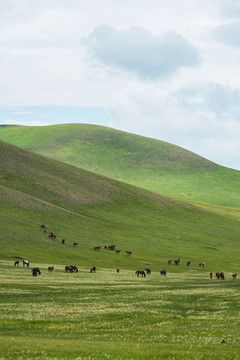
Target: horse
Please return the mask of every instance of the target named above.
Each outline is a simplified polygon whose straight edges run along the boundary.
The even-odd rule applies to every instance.
[[[107,250],[107,246],[105,244],[104,249]]]
[[[95,274],[96,270],[96,266],[93,266],[90,271],[90,273],[93,273],[94,272]]]
[[[49,233],[49,238],[56,238],[56,235],[52,232]]]
[[[169,266],[172,262],[172,259],[168,260],[168,264]]]
[[[166,269],[164,269],[160,271],[160,274],[165,276],[167,272]]]
[[[118,267],[116,270],[117,273],[120,273],[120,271]]]
[[[200,266],[204,267],[205,266],[205,262],[201,262],[203,263],[199,263],[199,267],[202,267]]]
[[[232,274],[233,279],[235,280],[237,276],[237,273],[233,273],[235,274]]]
[[[220,279],[224,280],[225,279],[224,274],[223,272],[219,273],[221,272],[216,272],[216,274],[215,274],[218,280]]]
[[[65,240],[63,238],[61,243],[64,244],[65,244]]]
[[[101,248],[101,246],[96,246],[95,245],[94,250],[100,250]]]
[[[116,246],[117,245],[109,245],[108,248],[108,250],[113,250],[111,251],[115,250]]]
[[[54,266],[50,266],[52,267],[48,267],[48,272],[50,272],[54,271]]]
[[[135,276],[136,274],[139,278],[139,275],[142,275],[142,279],[144,277],[146,277],[146,273],[142,270],[138,270],[135,272]]]
[[[132,251],[125,251],[127,254],[131,256],[132,255]]]
[[[179,257],[177,260],[174,260],[176,266],[177,265],[178,265],[180,261]]]
[[[122,250],[116,250],[116,254],[119,254],[121,251]]]
[[[41,275],[40,269],[37,267],[36,267],[32,269],[32,274],[33,276],[37,276],[37,274]]]
[[[44,224],[43,223],[40,227],[44,229],[46,228]]]
[[[210,279],[212,279],[213,275],[212,271],[211,273],[210,271]]]
[[[73,245],[74,246],[78,246],[79,243],[78,242],[74,242]]]
[[[190,266],[191,262],[191,261],[190,259],[187,263],[187,266]]]
[[[44,230],[44,234],[46,234],[46,230]]]
[[[28,268],[29,266],[29,261],[27,260],[23,260],[23,266],[27,265]]]
[[[19,261],[15,261],[14,265],[15,267],[18,266],[19,268]]]
[[[151,270],[152,269],[148,268],[146,269],[145,269],[147,273],[147,275],[151,275]]]
[[[78,272],[78,268],[75,266],[69,265],[71,266],[65,266],[65,272],[70,272],[70,273],[74,272]]]

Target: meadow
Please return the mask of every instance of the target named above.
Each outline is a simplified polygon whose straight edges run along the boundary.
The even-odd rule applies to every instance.
[[[39,266],[42,273],[39,277],[33,279],[30,268],[13,268],[13,262],[1,260],[0,265],[1,269],[0,280],[0,359],[72,359],[93,360],[112,359],[124,360],[137,359],[196,359],[201,360],[240,359],[240,322],[239,279],[233,280],[230,273],[226,272],[224,281],[209,278],[210,267],[203,268],[193,267],[188,268],[183,264],[168,266],[166,278],[156,271],[145,278],[137,278],[133,270],[122,270],[118,275],[115,269],[98,268],[96,273],[91,274],[88,267],[79,267],[79,273],[64,273],[64,265],[55,265],[54,273],[48,273],[46,264],[31,264]]]

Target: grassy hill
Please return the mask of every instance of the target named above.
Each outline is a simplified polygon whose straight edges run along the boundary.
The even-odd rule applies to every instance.
[[[99,266],[107,268],[122,268],[135,269],[150,266],[157,271],[166,265],[167,259],[180,257],[182,261],[176,271],[186,267],[186,261],[191,259],[193,267],[198,267],[199,262],[204,261],[212,266],[212,270],[222,268],[235,272],[239,265],[239,220],[209,212],[179,201],[175,200],[71,166],[24,150],[0,141],[0,180],[1,220],[0,225],[1,259],[14,261],[15,256],[26,258],[35,263],[42,262],[48,264],[73,264],[85,266]],[[117,256],[115,252],[103,250],[94,251],[93,246],[103,246],[115,243],[122,252]],[[46,226],[48,232],[53,231],[57,236],[56,240],[50,240],[40,227],[43,222]],[[124,250],[131,250],[134,255],[128,256]],[[78,248],[73,247],[73,242],[79,242]],[[60,244],[64,237],[66,245]]]
[[[240,172],[236,170],[225,168],[180,147],[164,142],[96,125],[73,124],[39,127],[13,126],[0,126],[0,139],[6,142],[60,161],[147,189],[155,192],[189,200],[236,208],[240,208]]]

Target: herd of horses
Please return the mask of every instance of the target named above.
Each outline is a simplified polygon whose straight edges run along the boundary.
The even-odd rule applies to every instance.
[[[138,278],[140,276],[145,279],[146,275],[151,275],[152,271],[150,268],[147,268],[143,270],[138,270],[134,273],[136,274]],[[72,265],[69,265],[65,266],[65,273],[76,273],[79,271],[78,270],[77,266]],[[34,267],[32,270],[32,274],[34,277],[38,275],[41,275],[41,271],[38,267]],[[215,275],[218,280],[220,279],[224,280],[225,276],[223,272],[216,272]],[[29,261],[25,259],[22,262],[24,268],[25,266],[29,267]],[[161,275],[165,276],[167,275],[167,271],[168,270],[164,269],[160,271]],[[90,273],[95,273],[97,269],[95,265],[90,269]],[[49,266],[48,268],[48,272],[53,272],[54,270],[54,266]],[[14,267],[18,266],[19,268],[19,260],[14,262]],[[231,275],[234,280],[237,278],[237,273],[235,273]],[[213,271],[208,274],[210,275],[210,279],[213,279]],[[120,269],[118,267],[115,272],[120,273]],[[188,263],[189,263],[188,261],[187,266],[189,266]],[[179,260],[178,262],[181,260],[177,259]]]
[[[143,270],[137,270],[134,275],[140,276],[145,279],[146,275],[151,275],[151,268],[147,268]],[[65,273],[77,273],[78,271],[77,266],[67,265],[65,268]],[[122,250],[116,249],[116,245],[112,244],[113,245],[105,245],[104,248],[106,250],[116,251],[116,254],[119,254]],[[34,276],[41,275],[41,271],[38,267],[32,268],[32,275]],[[224,272],[216,272],[215,275],[218,280],[220,279],[225,280]],[[29,261],[25,259],[22,262],[24,268],[25,266],[29,267]],[[160,271],[160,275],[166,276],[167,274],[166,268]],[[49,238],[56,239],[56,235],[52,232],[49,233]],[[90,269],[90,273],[95,273],[97,269],[95,265]],[[54,272],[54,266],[48,266],[48,272]],[[175,265],[178,265],[180,262],[180,258],[174,260]],[[40,227],[43,229],[46,235],[46,227],[43,223]],[[101,250],[101,246],[94,246],[93,250]],[[205,261],[198,264],[201,268],[205,266]],[[235,273],[231,275],[233,279],[237,279],[237,274]],[[172,259],[168,259],[168,265],[171,265],[173,261]],[[19,268],[19,259],[14,264],[15,268],[17,265]],[[210,279],[213,279],[213,272],[209,272]],[[191,259],[185,264],[189,267],[191,264]],[[128,255],[132,255],[132,251],[125,251]],[[74,247],[78,245],[78,242],[74,242],[73,245]],[[117,273],[120,273],[120,268],[116,268]],[[62,244],[65,244],[65,240],[62,238]]]

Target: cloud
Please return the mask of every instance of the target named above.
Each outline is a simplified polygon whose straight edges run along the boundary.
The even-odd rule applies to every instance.
[[[183,37],[175,32],[167,32],[159,37],[155,37],[148,31],[142,27],[132,27],[127,30],[117,30],[109,26],[103,24],[96,27],[84,41],[92,58],[105,65],[111,68],[117,68],[137,75],[141,78],[148,79],[152,79],[159,78],[164,79],[172,75],[181,67],[192,67],[198,65],[200,61],[198,50]]]
[[[219,6],[219,11],[221,16],[225,18],[235,18],[235,19],[240,17],[240,7],[239,0],[217,0],[217,6]]]
[[[111,120],[110,126],[123,130],[166,141],[190,150],[207,158],[219,164],[233,168],[240,169],[240,144],[239,140],[240,126],[240,93],[239,89],[233,89],[216,84],[198,83],[190,86],[181,88],[174,91],[170,91],[166,94],[158,88],[152,86],[129,90],[128,94],[118,94],[112,99],[106,111]]]
[[[40,122],[42,121],[38,121],[32,120],[33,121],[16,120],[10,119],[7,119],[3,120],[2,124],[5,125],[16,125],[33,126],[44,126],[49,125],[51,124]]]
[[[240,39],[239,35],[240,29],[240,21],[235,21],[228,24],[219,26],[215,28],[214,32],[214,36],[216,40],[221,42],[227,45],[235,47],[240,47]]]

